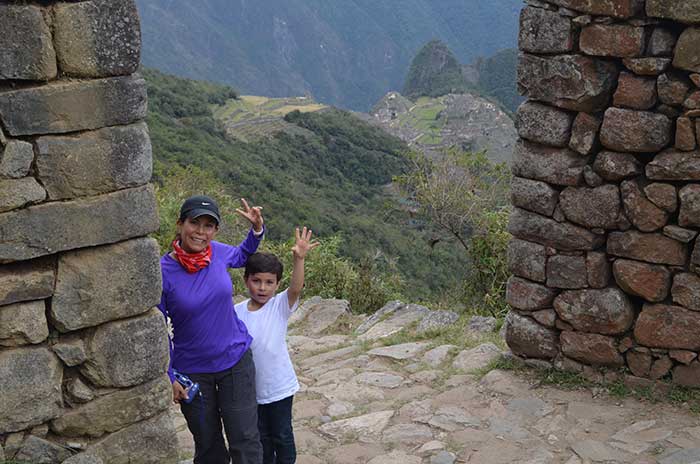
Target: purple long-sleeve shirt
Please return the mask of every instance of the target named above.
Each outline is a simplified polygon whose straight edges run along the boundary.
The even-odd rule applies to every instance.
[[[168,253],[160,259],[162,273],[163,289],[159,308],[167,318],[170,318],[173,329],[170,362],[168,371],[171,381],[174,381],[173,369],[183,373],[213,373],[222,371],[231,367],[239,361],[252,342],[244,323],[237,318],[232,301],[233,291],[232,282],[226,269],[244,267],[249,255],[255,252],[262,237],[257,238],[251,229],[248,235],[238,247],[214,241],[211,242],[212,251],[211,262],[208,266],[194,273],[189,273]]]

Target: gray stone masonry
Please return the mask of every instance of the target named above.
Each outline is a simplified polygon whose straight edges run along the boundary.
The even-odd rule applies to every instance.
[[[596,367],[627,367],[637,376],[654,380],[667,378],[683,385],[700,387],[699,341],[700,319],[700,113],[700,2],[693,0],[529,0],[520,17],[518,88],[528,100],[520,106],[517,115],[519,136],[512,165],[514,177],[511,194],[513,210],[508,229],[513,237],[508,253],[508,266],[513,275],[507,285],[506,298],[512,309],[505,335],[514,354],[535,358],[555,358],[554,366],[576,365],[579,372],[595,372]]]

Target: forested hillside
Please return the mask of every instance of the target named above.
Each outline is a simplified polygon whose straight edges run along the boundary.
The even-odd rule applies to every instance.
[[[143,36],[143,61],[145,65],[182,76],[231,84],[245,94],[280,96],[312,94],[318,101],[365,112],[388,91],[400,89],[412,58],[424,43],[438,38],[447,44],[461,63],[470,63],[479,56],[487,56],[516,44],[518,12],[521,7],[520,0],[483,1],[479,0],[349,0],[343,2],[319,0],[199,0],[195,2],[182,0],[137,0],[141,16]]]
[[[308,224],[321,238],[338,234],[342,237],[341,253],[358,262],[379,256],[406,280],[408,292],[416,297],[429,297],[454,286],[463,274],[464,263],[446,247],[431,247],[432,235],[414,224],[407,211],[386,187],[393,177],[404,172],[407,162],[404,153],[407,147],[399,140],[343,111],[331,110],[315,113],[292,112],[286,116],[287,122],[300,126],[308,136],[283,132],[251,142],[228,139],[220,122],[215,119],[211,111],[236,94],[230,87],[176,78],[153,70],[144,70],[150,96],[148,122],[153,146],[156,183],[162,183],[179,167],[194,165],[220,181],[233,198],[245,197],[255,204],[263,205],[271,239],[288,239],[295,225]]]

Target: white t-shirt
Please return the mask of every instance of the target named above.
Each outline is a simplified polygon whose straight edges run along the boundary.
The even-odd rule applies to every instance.
[[[239,319],[244,322],[253,340],[251,347],[256,370],[256,392],[258,404],[266,404],[281,400],[295,394],[299,389],[299,384],[287,349],[286,338],[288,320],[291,314],[298,306],[298,300],[290,309],[286,290],[271,298],[264,306],[255,311],[248,311],[248,299],[234,306]]]

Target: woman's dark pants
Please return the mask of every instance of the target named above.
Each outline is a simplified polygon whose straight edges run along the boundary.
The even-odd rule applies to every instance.
[[[255,386],[255,366],[249,349],[237,364],[231,368],[221,372],[210,374],[188,374],[192,381],[200,384],[200,394],[189,404],[181,402],[181,409],[195,442],[195,451],[194,464],[262,464],[262,448],[257,426],[258,421]],[[227,451],[222,432],[222,422],[229,446]]]
[[[258,405],[258,426],[263,449],[263,464],[294,464],[296,460],[296,451],[293,432],[292,421],[292,411],[293,395],[284,399],[271,403]]]

